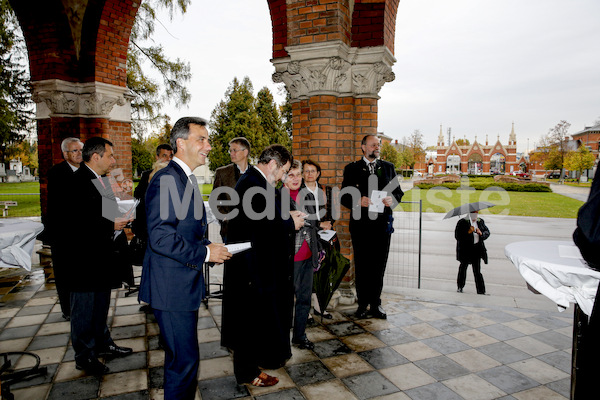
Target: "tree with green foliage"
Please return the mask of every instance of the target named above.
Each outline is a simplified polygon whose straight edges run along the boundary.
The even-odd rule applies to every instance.
[[[397,150],[390,143],[384,142],[381,147],[380,156],[381,159],[392,163],[397,169],[401,168],[401,164],[399,166],[400,156]]]
[[[426,155],[424,141],[423,136],[420,131],[421,130],[416,129],[409,137],[403,139],[403,146],[404,150],[400,153],[403,160],[402,161],[404,165],[409,167],[410,169],[414,169],[415,164],[420,161],[424,161],[424,156]]]
[[[463,139],[461,138],[456,140],[456,144],[459,146],[468,146],[470,145],[470,141],[469,140],[465,138]]]
[[[256,110],[263,133],[269,138],[269,144],[280,144],[288,148],[291,148],[291,138],[284,125],[279,111],[272,94],[268,88],[264,87],[257,93],[256,104]]]
[[[559,152],[556,147],[551,147],[546,155],[545,160],[543,164],[545,170],[561,170],[561,177],[563,172],[563,165],[563,158]]]
[[[0,163],[7,162],[7,149],[23,141],[26,132],[32,128],[33,118],[33,104],[29,87],[29,79],[27,65],[27,55],[24,40],[15,15],[7,0],[0,0]]]
[[[291,140],[282,121],[280,113],[271,93],[266,87],[260,90],[256,99],[253,94],[253,86],[249,78],[245,77],[241,82],[235,77],[226,92],[225,97],[216,107],[211,114],[210,125],[210,137],[212,149],[209,156],[209,168],[213,170],[231,162],[228,151],[230,140],[236,137],[245,137],[251,144],[250,158],[259,156],[263,149],[270,144],[278,143],[291,147]]]
[[[153,43],[153,36],[157,19],[157,14],[160,9],[166,9],[171,19],[176,12],[185,13],[191,0],[145,0],[140,4],[131,33],[127,58],[127,86],[135,96],[132,102],[132,131],[140,140],[148,123],[154,126],[159,126],[167,117],[161,113],[162,107],[165,102],[172,102],[179,107],[189,103],[191,96],[186,86],[191,78],[190,64],[178,58],[174,61],[168,58],[162,45]],[[152,69],[157,70],[160,76],[160,80],[152,79],[147,73],[148,64]]]
[[[577,151],[572,151],[568,153],[565,157],[564,165],[567,170],[572,171],[577,171],[578,180],[580,179],[582,172],[586,170],[591,169],[594,165],[595,161],[595,157],[585,145],[581,145]]]

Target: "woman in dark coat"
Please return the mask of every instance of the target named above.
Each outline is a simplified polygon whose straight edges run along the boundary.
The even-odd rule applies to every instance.
[[[482,258],[487,265],[488,261],[487,252],[484,242],[490,235],[489,230],[485,224],[483,219],[478,218],[478,212],[476,211],[459,220],[455,230],[455,237],[457,241],[457,259],[460,263],[457,280],[458,292],[462,292],[465,285],[466,277],[466,271],[469,264],[472,264],[473,272],[475,280],[476,288],[478,294],[486,294],[484,280],[480,270]]]

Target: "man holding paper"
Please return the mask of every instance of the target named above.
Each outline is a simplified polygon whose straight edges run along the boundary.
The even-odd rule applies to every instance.
[[[205,237],[207,222],[201,194],[193,170],[204,164],[211,148],[206,120],[199,118],[185,117],[178,120],[172,128],[170,141],[175,154],[169,164],[154,175],[149,184],[146,196],[146,207],[148,243],[144,259],[139,299],[150,304],[160,328],[165,350],[164,373],[164,400],[192,400],[196,397],[199,365],[199,351],[197,331],[198,311],[205,292],[203,273],[203,264],[207,262],[222,263],[232,256],[222,244],[210,243]]]
[[[361,146],[363,158],[347,165],[344,170],[342,188],[341,204],[352,211],[349,227],[353,246],[358,303],[357,318],[366,318],[369,314],[374,318],[386,319],[387,315],[381,306],[381,295],[385,270],[389,251],[391,234],[393,230],[393,221],[392,210],[401,200],[403,194],[397,179],[394,165],[390,162],[379,160],[380,150],[379,139],[374,135],[367,135],[362,139]]]

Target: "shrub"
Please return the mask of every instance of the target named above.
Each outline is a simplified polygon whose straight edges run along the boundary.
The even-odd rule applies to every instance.
[[[460,183],[445,183],[440,185],[428,184],[419,184],[415,185],[417,188],[426,190],[436,187],[444,187],[455,190],[464,190],[467,188],[478,190],[484,190],[490,188],[500,188],[507,191],[528,192],[550,192],[552,191],[549,186],[543,184],[533,183],[511,183],[493,182],[495,181],[486,182],[470,180],[470,185],[462,189]]]

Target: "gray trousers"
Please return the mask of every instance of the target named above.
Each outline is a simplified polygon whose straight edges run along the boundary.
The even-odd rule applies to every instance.
[[[313,272],[312,257],[305,260],[294,262],[294,273],[295,307],[293,333],[293,340],[302,340],[306,338],[305,330],[311,305],[311,298],[313,282]]]

